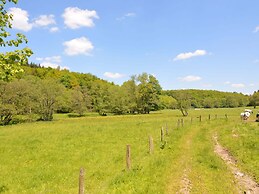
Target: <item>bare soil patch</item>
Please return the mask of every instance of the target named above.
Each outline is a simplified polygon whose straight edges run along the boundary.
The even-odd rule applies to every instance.
[[[239,190],[240,190],[240,193],[255,194],[259,194],[259,184],[254,181],[250,176],[242,172],[238,169],[236,165],[237,161],[230,153],[230,152],[219,144],[217,135],[213,135],[215,136],[213,137],[215,142],[214,152],[221,157],[222,160],[227,164],[234,176],[237,181]]]

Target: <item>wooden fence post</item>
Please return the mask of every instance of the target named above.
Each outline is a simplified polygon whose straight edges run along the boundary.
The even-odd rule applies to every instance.
[[[180,125],[180,119],[178,119],[177,126],[178,129]]]
[[[154,147],[153,140],[152,136],[149,136],[149,152],[151,155],[154,151]]]
[[[209,120],[211,120],[211,115],[209,113]]]
[[[184,120],[182,119],[181,119],[181,124],[182,128],[184,124]]]
[[[126,148],[126,164],[127,170],[130,170],[131,168],[131,152],[130,145],[127,145]]]
[[[161,131],[161,142],[164,142],[164,131],[162,126]]]
[[[82,168],[80,168],[79,179],[79,194],[84,194],[84,169]]]
[[[201,123],[202,119],[201,114],[199,117],[199,120]]]
[[[217,113],[215,116],[215,119],[217,119]]]
[[[193,120],[192,116],[191,119],[191,125],[193,121]]]
[[[226,113],[225,115],[226,119],[228,119],[228,115]]]

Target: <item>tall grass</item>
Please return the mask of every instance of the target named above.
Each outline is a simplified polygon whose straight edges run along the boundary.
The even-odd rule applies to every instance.
[[[188,176],[192,183],[192,189],[194,193],[220,191],[235,191],[234,185],[230,182],[232,178],[225,165],[213,152],[213,143],[211,139],[211,134],[216,131],[216,125],[211,124],[217,122],[223,126],[237,121],[239,109],[214,109],[212,110],[192,110],[185,120],[184,127],[177,129],[177,120],[182,118],[179,111],[162,111],[147,115],[118,116],[74,118],[58,117],[52,122],[39,122],[0,127],[0,192],[13,193],[78,193],[78,178],[80,166],[85,168],[85,185],[87,193],[167,193],[179,190],[184,169],[189,168]],[[126,144],[131,144],[132,171],[126,171]],[[160,143],[160,129],[167,124],[170,135],[165,137],[166,145]],[[148,138],[150,134],[153,138],[155,150],[153,154],[148,154]],[[198,115],[202,115],[202,124],[198,120]],[[214,114],[218,114],[218,121],[214,120]],[[229,121],[225,120],[224,114],[228,114]],[[208,121],[208,114],[211,114],[211,122]],[[193,124],[189,123],[193,116]],[[185,146],[189,139],[189,146]],[[220,176],[225,177],[220,180]]]

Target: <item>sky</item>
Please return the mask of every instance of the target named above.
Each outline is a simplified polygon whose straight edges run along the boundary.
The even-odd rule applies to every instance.
[[[13,14],[12,33],[22,33],[26,35],[29,41],[28,46],[33,50],[34,54],[28,61],[55,68],[59,66],[64,69],[68,69],[75,72],[90,73],[100,78],[119,84],[130,79],[130,76],[140,74],[144,72],[154,75],[158,80],[163,89],[200,89],[239,92],[250,94],[259,89],[259,0],[194,0],[112,0],[106,1],[102,0],[34,0],[21,0],[16,4],[8,3],[7,10]]]

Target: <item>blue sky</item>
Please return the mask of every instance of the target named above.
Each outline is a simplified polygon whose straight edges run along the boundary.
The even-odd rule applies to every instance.
[[[145,0],[111,0],[107,1],[95,0],[64,0],[60,1],[42,0],[20,0],[17,5],[9,4],[8,11],[14,15],[13,32],[23,32],[29,40],[28,46],[35,52],[30,61],[53,67],[60,66],[76,72],[90,73],[107,80],[120,84],[127,80],[132,75],[144,72],[155,75],[164,89],[185,89],[189,88],[218,90],[223,91],[251,93],[259,88],[259,0],[219,0],[215,1],[197,0],[155,0],[151,1]]]

